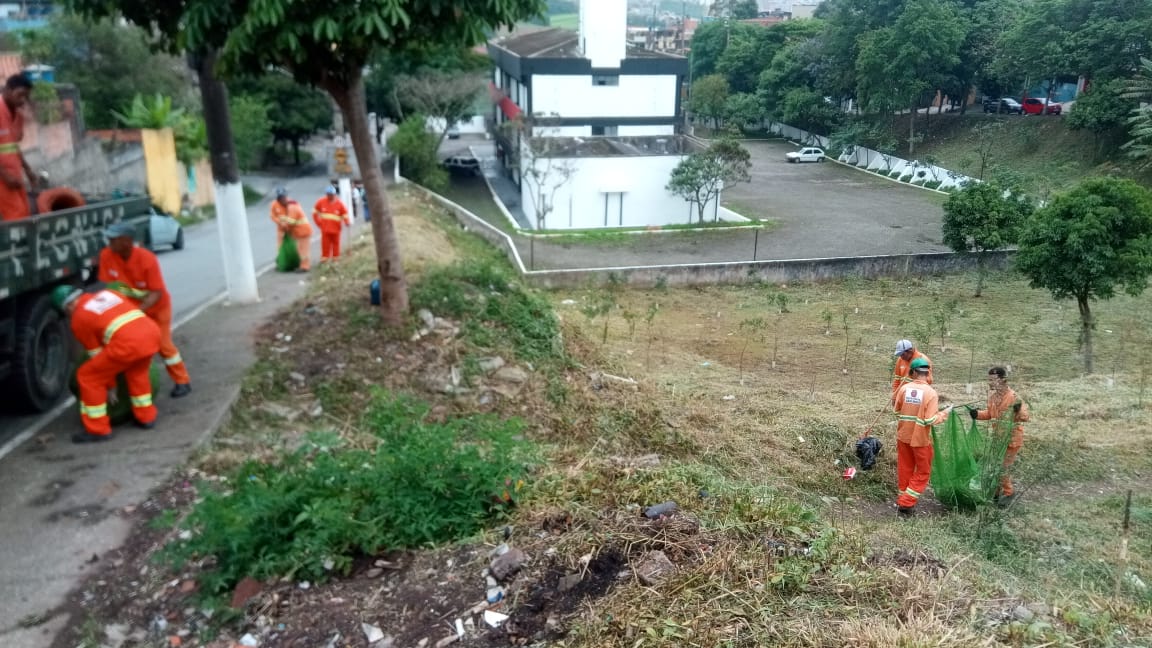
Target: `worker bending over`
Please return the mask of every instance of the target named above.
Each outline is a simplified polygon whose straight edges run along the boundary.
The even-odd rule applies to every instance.
[[[126,380],[133,413],[137,426],[147,429],[153,428],[158,414],[152,399],[150,372],[152,358],[160,348],[160,328],[126,297],[112,290],[103,290],[94,294],[86,294],[71,286],[58,286],[52,293],[53,304],[71,317],[71,330],[90,357],[78,369],[77,376],[83,431],[71,436],[74,444],[108,440],[111,436],[111,425],[107,410],[108,392],[115,389],[117,376],[123,372]]]
[[[134,227],[127,223],[114,223],[104,231],[109,244],[101,251],[98,263],[98,279],[133,300],[138,308],[146,313],[158,326],[161,334],[159,352],[174,386],[170,394],[174,398],[179,398],[191,393],[190,377],[178,348],[174,345],[171,328],[172,316],[171,297],[166,287],[157,257],[151,252],[134,244]]]
[[[306,272],[310,270],[310,245],[312,229],[301,206],[296,200],[290,199],[286,188],[281,187],[276,189],[276,197],[270,208],[271,218],[277,227],[277,251],[282,244],[284,237],[288,236],[294,238],[300,261],[299,272]]]

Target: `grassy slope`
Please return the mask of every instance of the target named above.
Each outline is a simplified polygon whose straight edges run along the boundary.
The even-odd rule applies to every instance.
[[[1009,275],[994,278],[982,299],[970,298],[971,278],[856,281],[808,286],[560,293],[550,295],[565,326],[564,344],[580,366],[564,378],[566,396],[512,404],[550,455],[513,519],[518,540],[533,557],[549,548],[567,566],[626,546],[633,569],[641,551],[660,546],[680,571],[661,587],[643,587],[633,579],[620,579],[604,600],[584,600],[565,646],[804,646],[1145,645],[1152,635],[1151,596],[1131,580],[1123,580],[1114,598],[1115,577],[1130,572],[1152,583],[1152,547],[1134,540],[1127,568],[1116,561],[1123,491],[1134,486],[1133,537],[1145,540],[1152,532],[1152,501],[1138,488],[1149,468],[1152,422],[1143,388],[1152,369],[1152,298],[1120,298],[1098,306],[1098,377],[1079,378],[1073,310]],[[887,374],[895,338],[913,336],[936,362],[939,390],[959,403],[981,398],[981,375],[993,362],[1011,364],[1013,383],[1034,409],[1018,474],[1022,500],[1008,513],[946,513],[926,499],[921,517],[907,523],[893,518],[894,458],[889,448],[876,469],[848,483],[839,477],[854,440],[887,396]],[[395,211],[413,283],[426,267],[493,254],[398,191]],[[370,251],[363,250],[320,280],[332,328],[372,350],[381,347],[373,317],[363,304],[363,287],[374,271]],[[636,508],[673,498],[703,525],[699,531],[670,526],[653,539],[637,520]],[[202,467],[227,466],[266,446],[240,416]],[[1058,609],[1030,624],[1007,621],[1017,604],[1041,601]],[[638,389],[590,386],[587,375],[595,370],[638,379]],[[357,395],[363,387],[334,381],[316,385],[318,394]],[[357,403],[331,397],[323,399],[331,421],[347,415]],[[559,514],[569,531],[537,533]],[[658,466],[638,467],[632,458],[658,453]],[[787,314],[770,296],[787,295]],[[882,425],[882,439],[891,444],[891,427]],[[253,372],[252,380],[262,382],[266,365]]]
[[[549,16],[549,21],[551,26],[561,28],[573,30],[578,29],[578,24],[579,16],[575,13],[570,14],[560,14]]]
[[[1090,132],[1069,130],[1064,118],[1048,117],[993,116],[971,111],[968,115],[934,115],[915,156],[920,159],[931,158],[943,167],[970,175],[977,175],[979,168],[978,137],[973,128],[999,120],[1004,123],[1003,135],[998,137],[991,165],[1014,173],[1030,193],[1042,198],[1071,186],[1084,177],[1108,173],[1116,173],[1134,178],[1147,185],[1152,185],[1152,173],[1138,171],[1109,141],[1101,148]],[[907,136],[906,116],[894,119],[891,129],[897,141]],[[906,157],[906,145],[897,152]],[[925,122],[921,120],[918,127],[923,129]]]

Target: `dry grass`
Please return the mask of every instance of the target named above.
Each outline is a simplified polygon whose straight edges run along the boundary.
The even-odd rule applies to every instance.
[[[996,278],[977,301],[968,278],[861,282],[813,286],[617,291],[608,318],[583,314],[604,293],[554,293],[567,353],[577,365],[559,377],[565,397],[559,401],[538,383],[517,399],[486,410],[523,417],[548,458],[515,516],[516,544],[557,568],[580,569],[590,556],[619,556],[624,572],[600,599],[579,599],[569,634],[555,644],[573,647],[1139,645],[1152,634],[1151,597],[1120,572],[1115,549],[1123,490],[1138,484],[1149,469],[1150,397],[1142,397],[1141,374],[1152,369],[1152,299],[1121,298],[1099,306],[1098,376],[1080,378],[1075,313],[1009,276]],[[318,276],[305,308],[288,314],[266,333],[269,353],[252,374],[234,423],[201,463],[221,471],[244,457],[272,452],[318,426],[354,436],[352,425],[368,382],[399,391],[419,391],[422,372],[468,356],[467,342],[421,346],[375,328],[365,301],[374,263],[367,243],[344,264]],[[1010,364],[1013,383],[1034,409],[1020,466],[1021,502],[1006,513],[953,514],[926,500],[921,518],[902,524],[892,514],[895,460],[886,452],[875,470],[849,482],[839,477],[854,442],[887,399],[892,343],[910,336],[933,358],[940,391],[956,404],[982,400],[987,366]],[[432,265],[492,255],[431,207],[399,192],[394,205],[412,281]],[[641,555],[661,549],[678,565],[677,574],[660,586],[644,586],[632,574]],[[265,401],[324,404],[324,415],[287,424],[255,408]],[[329,348],[314,339],[277,354],[276,332],[318,328],[343,331]],[[1146,542],[1132,543],[1127,571],[1152,584],[1152,551]],[[642,507],[672,499],[686,512],[673,523],[652,523],[639,516]],[[1138,489],[1133,516],[1133,537],[1152,536],[1152,501]],[[1022,603],[1042,601],[1058,609],[1030,623],[1013,622],[1010,611]],[[440,413],[476,410],[475,404],[423,393]],[[589,379],[597,371],[637,379],[637,386]],[[290,371],[303,372],[307,386],[291,385]],[[877,427],[889,443],[892,427],[886,422]]]

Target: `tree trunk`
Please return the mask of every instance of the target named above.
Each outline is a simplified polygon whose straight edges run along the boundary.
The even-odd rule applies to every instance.
[[[910,111],[909,128],[908,148],[909,158],[914,154],[914,144],[915,122],[917,111],[915,101],[911,107]]]
[[[292,138],[292,144],[294,159],[294,163],[298,168],[301,164],[300,149],[300,140],[297,138]]]
[[[371,207],[371,224],[381,289],[381,317],[386,325],[398,327],[403,324],[409,309],[408,288],[402,264],[399,243],[385,187],[385,181],[373,143],[372,132],[368,122],[363,77],[357,69],[348,87],[333,86],[328,89],[341,109],[359,165],[367,202]]]
[[[983,251],[977,252],[977,266],[978,278],[974,296],[978,298],[982,296],[982,289],[984,284],[986,273],[985,257]]]
[[[215,77],[216,52],[211,51],[188,56],[188,63],[198,74],[213,179],[216,210],[228,296],[232,303],[252,303],[258,301],[259,297],[243,190],[238,171],[229,111],[227,87]]]
[[[1094,327],[1094,322],[1087,297],[1077,297],[1077,302],[1081,319],[1082,328],[1080,339],[1084,363],[1084,370],[1086,374],[1093,374],[1093,357],[1092,334]]]

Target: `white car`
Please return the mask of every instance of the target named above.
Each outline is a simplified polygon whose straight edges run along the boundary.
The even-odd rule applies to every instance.
[[[825,154],[822,149],[814,147],[805,147],[799,151],[787,152],[786,159],[789,163],[812,162],[823,162],[825,159]]]
[[[184,236],[181,224],[172,216],[154,206],[151,208],[150,223],[151,243],[150,247],[154,250],[158,247],[169,247],[173,250],[181,250],[184,246]]]

